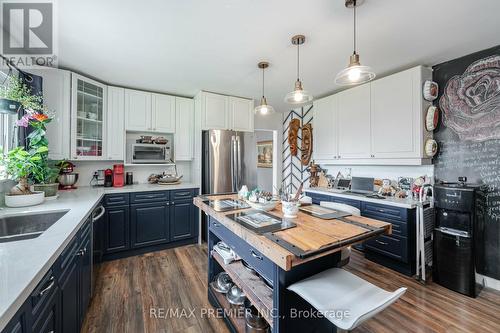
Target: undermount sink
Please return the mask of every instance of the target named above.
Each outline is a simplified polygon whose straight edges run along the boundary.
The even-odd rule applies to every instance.
[[[21,215],[0,217],[0,243],[35,238],[39,236],[68,212],[68,210],[60,211]]]

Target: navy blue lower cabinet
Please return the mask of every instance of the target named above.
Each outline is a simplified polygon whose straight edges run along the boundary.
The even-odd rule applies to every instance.
[[[192,198],[187,200],[181,200],[172,202],[170,208],[170,222],[171,240],[174,241],[195,237],[195,223],[196,223],[194,215],[195,215],[195,207],[192,202]]]
[[[91,295],[92,266],[92,247],[91,230],[88,230],[83,236],[78,254],[80,258],[79,291],[80,298],[79,307],[79,321],[81,326],[85,317],[86,312],[90,303]]]
[[[33,324],[32,328],[32,332],[49,333],[62,332],[60,325],[61,323],[61,311],[60,304],[61,306],[59,291],[58,287],[55,287],[55,289],[51,296],[45,304],[43,311],[37,319]]]
[[[152,203],[146,204],[132,205],[130,211],[130,223],[132,227],[131,234],[131,247],[136,248],[148,246],[165,243],[169,241],[169,203]]]
[[[75,259],[66,269],[61,278],[60,290],[61,298],[61,316],[62,320],[61,325],[61,331],[65,333],[73,333],[79,332],[79,315],[80,317],[79,308],[79,284],[78,284],[80,272],[79,261]]]
[[[2,331],[2,333],[26,333],[31,332],[31,329],[28,329],[28,314],[30,306],[29,301],[26,301],[17,312]]]
[[[106,217],[104,221],[104,253],[110,253],[128,250],[130,247],[130,235],[129,212],[129,206],[120,206],[116,207],[106,207]]]

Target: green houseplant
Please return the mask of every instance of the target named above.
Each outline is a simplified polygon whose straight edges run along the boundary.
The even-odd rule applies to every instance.
[[[11,189],[10,192],[5,195],[5,205],[13,207],[18,207],[34,205],[43,202],[44,198],[44,192],[38,191],[31,191],[29,185],[28,178],[33,174],[39,172],[40,164],[43,154],[47,153],[48,149],[45,147],[41,147],[34,151],[27,151],[22,147],[16,147],[8,152],[6,155],[0,152],[0,162],[5,168],[5,172],[13,179],[19,183]]]
[[[34,110],[37,111],[43,110],[42,99],[41,95],[32,94],[29,87],[18,78],[12,75],[8,75],[5,82],[0,86],[0,113],[9,113],[14,114],[19,112],[21,108]]]

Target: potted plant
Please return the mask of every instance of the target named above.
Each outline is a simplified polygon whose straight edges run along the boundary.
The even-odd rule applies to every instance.
[[[16,114],[22,109],[20,108],[35,110],[42,110],[42,96],[32,94],[29,87],[18,78],[9,74],[4,84],[0,85],[0,113],[5,113]]]
[[[36,172],[39,167],[39,162],[42,158],[42,154],[44,154],[48,151],[47,147],[40,147],[37,151],[31,152],[25,150],[24,147],[16,147],[8,152],[5,156],[1,151],[0,154],[0,162],[5,168],[5,172],[14,180],[18,182],[5,196],[5,204],[10,207],[21,207],[34,205],[42,203],[44,200],[44,191],[31,191],[28,180],[30,176]]]
[[[18,126],[31,126],[32,130],[30,134],[27,136],[28,150],[31,153],[39,152],[41,158],[42,159],[36,161],[36,166],[30,176],[30,180],[34,183],[33,188],[37,191],[44,191],[46,198],[56,198],[59,184],[57,181],[59,170],[56,166],[54,161],[50,161],[48,157],[48,141],[45,136],[46,132],[46,124],[50,122],[51,118],[47,114],[40,112],[34,112],[30,109],[25,115],[26,120],[18,122]],[[43,148],[43,152],[40,154],[40,148]]]

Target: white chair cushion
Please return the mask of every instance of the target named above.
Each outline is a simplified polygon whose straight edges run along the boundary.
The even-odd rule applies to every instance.
[[[394,292],[388,292],[342,269],[336,268],[332,268],[327,270],[289,286],[288,289],[296,293],[314,307],[337,327],[344,330],[351,330],[358,326],[364,321],[372,317],[390,305],[403,295],[407,288],[400,288]]]

